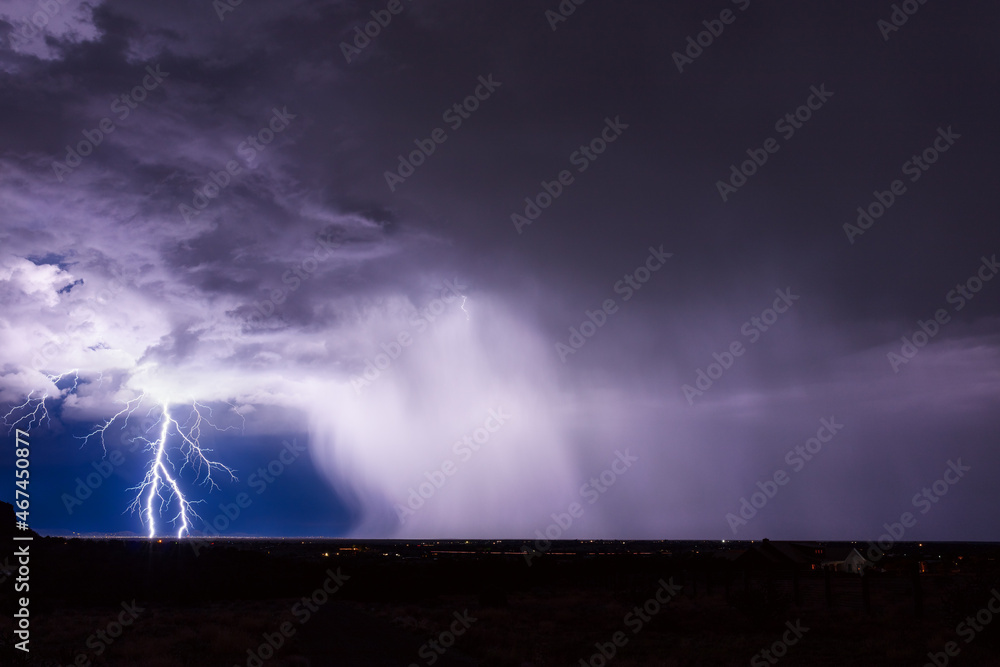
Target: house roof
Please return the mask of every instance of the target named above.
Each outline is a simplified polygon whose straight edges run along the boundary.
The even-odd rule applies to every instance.
[[[848,546],[835,546],[826,548],[823,558],[824,562],[841,562],[846,561],[851,554],[854,553],[859,557],[866,560],[862,554],[854,547]]]
[[[855,549],[849,546],[837,546],[831,547],[814,542],[793,542],[764,540],[743,550],[734,550],[720,555],[728,559],[739,563],[781,567],[796,566],[805,566],[833,562],[840,562],[846,559]]]

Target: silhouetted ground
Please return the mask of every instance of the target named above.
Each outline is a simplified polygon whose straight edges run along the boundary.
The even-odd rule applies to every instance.
[[[197,556],[190,542],[43,538],[32,542],[31,583],[32,636],[30,656],[12,649],[11,580],[2,583],[4,613],[0,621],[1,665],[142,665],[146,667],[233,665],[256,667],[349,665],[524,666],[602,664],[598,644],[610,653],[616,631],[622,633],[609,666],[773,664],[754,655],[778,642],[782,665],[922,665],[953,640],[961,650],[952,665],[1000,665],[1000,614],[967,642],[955,631],[959,621],[984,609],[1000,579],[997,545],[939,545],[948,566],[916,578],[903,558],[885,558],[899,570],[870,575],[867,607],[858,575],[768,570],[739,571],[730,561],[693,544],[607,544],[603,556],[582,553],[602,550],[591,545],[559,544],[529,565],[511,544],[476,543],[466,546],[379,542],[354,545],[343,541],[230,541],[201,549]],[[135,601],[134,622],[107,644],[97,637],[98,630],[113,631],[115,619]],[[677,587],[666,604],[648,605],[645,620],[634,612],[661,589],[664,581]],[[801,638],[783,652],[780,643],[790,624],[801,628]],[[267,637],[278,638],[282,625],[295,631],[280,639],[278,650],[259,652]],[[449,644],[443,654],[430,647],[431,640]],[[449,627],[457,623],[462,633],[449,642]],[[313,599],[313,611],[302,604],[303,595]],[[325,583],[336,592],[321,595]]]

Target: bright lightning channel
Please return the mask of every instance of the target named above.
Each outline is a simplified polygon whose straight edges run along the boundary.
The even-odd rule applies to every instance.
[[[16,428],[23,428],[23,430],[30,430],[37,426],[50,425],[51,419],[46,402],[52,397],[47,390],[36,398],[34,389],[22,404],[15,406],[4,416],[3,422],[12,431]],[[61,397],[64,393],[68,394],[76,390],[79,382],[79,374],[77,368],[58,375],[45,375],[57,389],[56,397]],[[57,385],[65,376],[73,374],[73,386],[61,390]]]
[[[128,424],[128,420],[141,403],[145,396],[145,392],[136,398],[128,401],[123,409],[85,436],[74,436],[83,441],[81,448],[94,436],[99,436],[103,451],[106,456],[107,452],[107,444],[105,438],[106,433],[109,427],[120,417],[124,414],[125,418],[122,427],[122,431]]]
[[[173,503],[177,508],[176,513],[167,521],[178,527],[176,537],[180,538],[189,533],[193,519],[201,519],[194,507],[199,501],[189,501],[182,490],[178,481],[185,468],[190,467],[195,471],[195,481],[209,486],[211,491],[219,488],[212,476],[213,471],[223,471],[233,482],[237,480],[235,473],[231,468],[207,457],[211,450],[201,445],[201,431],[203,423],[223,432],[234,428],[219,429],[211,421],[212,409],[193,400],[191,407],[191,414],[185,425],[178,422],[171,414],[169,401],[160,404],[160,417],[148,430],[160,426],[159,435],[155,440],[144,439],[147,443],[146,450],[154,452],[142,482],[129,489],[137,494],[127,509],[140,512],[140,521],[147,525],[149,538],[155,537],[157,532],[157,517],[163,517]],[[169,455],[171,433],[178,435],[181,442],[177,449],[183,462],[181,469],[177,470]],[[203,411],[208,413],[208,419],[203,415]]]
[[[220,472],[227,474],[232,481],[238,481],[235,472],[227,466],[207,456],[212,450],[201,445],[202,430],[205,425],[220,432],[244,430],[234,426],[219,428],[213,421],[213,410],[208,406],[192,400],[189,418],[183,424],[171,415],[169,400],[150,408],[146,416],[152,415],[159,407],[159,419],[144,432],[148,434],[159,426],[159,435],[155,440],[143,435],[141,429],[130,441],[145,443],[145,450],[153,453],[142,482],[128,489],[137,493],[127,509],[140,514],[140,522],[147,525],[149,538],[156,537],[157,517],[161,518],[174,504],[177,508],[176,514],[167,521],[178,526],[177,538],[190,533],[193,519],[201,519],[194,508],[194,504],[205,501],[189,501],[182,490],[178,479],[189,466],[194,473],[196,483],[209,486],[209,491],[219,489],[211,473]],[[80,380],[78,368],[56,375],[46,375],[58,391],[30,392],[22,404],[14,406],[2,419],[12,432],[16,428],[27,430],[51,424],[48,400],[64,398],[77,390]],[[148,396],[143,393],[125,403],[122,409],[84,436],[75,436],[82,441],[81,448],[95,436],[101,442],[103,453],[107,455],[106,435],[113,424],[121,418],[121,430],[126,429],[129,420]],[[175,448],[183,462],[178,471],[170,456],[171,435],[176,435],[180,442]],[[72,375],[73,385],[59,389],[58,383]],[[243,415],[230,404],[234,412],[245,422]],[[103,373],[98,380],[103,383]]]

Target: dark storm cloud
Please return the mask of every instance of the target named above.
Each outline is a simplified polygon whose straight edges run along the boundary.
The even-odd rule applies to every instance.
[[[350,475],[361,490],[341,490],[376,517],[364,529],[382,534],[396,530],[391,506],[497,396],[518,395],[523,425],[495,477],[470,468],[449,499],[422,514],[424,530],[522,531],[561,507],[523,443],[549,437],[543,459],[569,492],[604,466],[609,443],[626,439],[645,463],[589,513],[588,534],[731,536],[722,516],[832,414],[845,429],[747,529],[748,535],[848,537],[877,528],[952,456],[976,461],[952,511],[972,518],[934,526],[937,536],[983,537],[988,475],[995,470],[999,281],[984,280],[1000,247],[990,185],[996,179],[996,7],[982,1],[957,7],[926,4],[886,41],[876,25],[892,8],[868,3],[615,3],[585,2],[553,30],[545,14],[559,3],[409,2],[349,59],[344,48],[385,3],[313,2],[237,6],[220,17],[212,3],[111,2],[70,8],[33,42],[0,48],[1,189],[10,204],[3,226],[3,303],[11,309],[4,398],[12,400],[45,381],[12,362],[36,354],[28,336],[57,333],[105,290],[78,346],[62,342],[51,364],[122,372],[170,391],[191,385],[213,400],[301,409],[309,416],[318,467],[339,485]],[[403,333],[415,339],[363,394],[350,384]],[[573,180],[520,234],[512,219],[566,170]],[[861,235],[844,231],[899,179],[906,189]],[[733,19],[678,72],[678,56],[726,8]],[[107,118],[115,127],[74,167],[66,156]],[[718,184],[763,150],[767,160],[723,199]],[[463,297],[426,318],[448,279],[463,284]],[[636,288],[649,254],[660,247],[673,256]],[[952,136],[925,171],[903,164]],[[580,152],[610,127],[618,136],[591,160]],[[579,333],[609,298],[616,303],[590,338]],[[399,163],[430,144],[434,150],[402,177]],[[507,502],[522,514],[518,524],[488,509]],[[80,410],[111,406],[112,396],[87,395]],[[779,313],[776,290],[797,297]],[[16,28],[30,4],[7,18]],[[400,431],[386,414],[412,425]]]

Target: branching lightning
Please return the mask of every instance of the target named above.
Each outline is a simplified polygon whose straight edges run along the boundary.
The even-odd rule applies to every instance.
[[[227,466],[211,459],[208,455],[212,450],[201,445],[203,424],[220,431],[239,430],[234,427],[220,428],[213,423],[211,408],[192,400],[189,417],[183,424],[173,417],[168,401],[150,409],[149,415],[159,409],[159,416],[156,422],[147,429],[147,433],[159,427],[159,435],[154,439],[136,436],[146,443],[145,451],[154,453],[142,481],[128,490],[137,493],[127,509],[140,514],[140,521],[147,526],[149,538],[155,537],[157,530],[157,517],[162,517],[174,507],[174,515],[166,520],[177,527],[176,536],[180,538],[189,533],[194,519],[201,519],[193,505],[204,501],[189,501],[183,492],[178,480],[189,466],[194,473],[196,483],[209,486],[210,491],[219,488],[211,474],[220,470],[236,482],[235,472]],[[180,445],[174,448],[183,462],[178,470],[170,456],[171,435],[180,439]]]
[[[174,515],[167,520],[176,526],[178,539],[190,533],[192,521],[201,518],[193,506],[201,501],[189,501],[183,493],[178,480],[186,468],[190,467],[195,475],[195,481],[213,490],[219,488],[211,474],[216,471],[222,471],[235,481],[236,477],[232,469],[207,457],[211,450],[201,445],[202,426],[207,425],[220,431],[227,431],[236,427],[220,429],[211,421],[212,413],[211,408],[193,400],[188,420],[182,424],[171,415],[169,401],[151,409],[150,414],[159,407],[159,418],[146,432],[159,428],[159,435],[154,439],[139,436],[147,445],[145,450],[154,453],[142,482],[128,489],[137,493],[128,508],[132,512],[140,512],[140,521],[147,526],[149,537],[155,537],[157,530],[157,517],[162,517],[174,507]],[[183,463],[178,471],[169,453],[172,434],[180,439],[180,444],[176,449]]]
[[[50,419],[45,402],[48,397],[47,392],[40,397],[35,397],[35,393],[33,390],[28,396],[25,402],[20,405],[14,407],[4,416],[4,423],[9,426],[11,431],[18,427],[27,419],[27,423],[24,427],[24,430],[29,430],[35,426],[44,423],[49,423]],[[11,422],[10,420],[18,414],[22,415]]]
[[[127,402],[125,407],[105,422],[96,428],[86,436],[75,436],[83,441],[81,448],[94,436],[98,436],[100,440],[104,454],[107,455],[107,444],[105,438],[106,433],[109,427],[120,417],[124,414],[125,416],[121,429],[123,430],[127,427],[129,418],[145,397],[145,392],[138,397]]]
[[[463,295],[463,300],[461,306],[462,311],[465,312],[465,313],[467,317],[467,321],[471,319],[469,312],[466,310],[465,305],[467,301],[467,296]]]
[[[185,418],[179,419],[173,415],[185,408],[171,405],[170,401],[154,402],[146,413],[147,420],[153,423],[145,428],[134,425],[130,435],[122,435],[122,441],[144,446],[142,451],[152,454],[143,479],[128,490],[136,494],[125,511],[138,512],[150,538],[156,537],[160,520],[175,526],[178,539],[190,533],[194,521],[201,519],[194,506],[204,500],[191,501],[184,493],[181,482],[186,470],[195,483],[209,488],[209,492],[219,489],[215,477],[222,473],[236,482],[235,470],[211,458],[212,450],[202,445],[203,432],[206,427],[221,432],[233,431],[242,432],[246,419],[233,405],[228,405],[242,422],[241,426],[218,427],[211,407],[192,399]],[[13,407],[3,418],[3,423],[11,429],[20,428],[26,430],[52,424],[49,404],[52,400],[65,398],[76,391],[80,382],[78,368],[59,375],[46,375],[58,392],[33,390],[22,403]],[[134,414],[149,399],[145,392],[126,402],[119,411],[84,436],[76,436],[84,446],[93,438],[99,439],[105,457],[108,451],[107,437],[114,428],[124,432]],[[61,388],[57,385],[68,376],[72,376],[72,385]],[[103,383],[103,374],[97,379]]]
[[[48,391],[42,392],[40,396],[35,396],[36,392],[32,390],[27,397],[24,403],[13,407],[4,417],[4,423],[12,431],[16,428],[22,428],[29,431],[33,428],[51,424],[51,419],[46,402],[52,397]],[[58,375],[45,375],[57,389],[56,397],[62,397],[64,393],[68,395],[77,389],[79,381],[79,375],[77,368]],[[69,375],[73,375],[73,386],[63,389],[58,388],[58,383]]]

